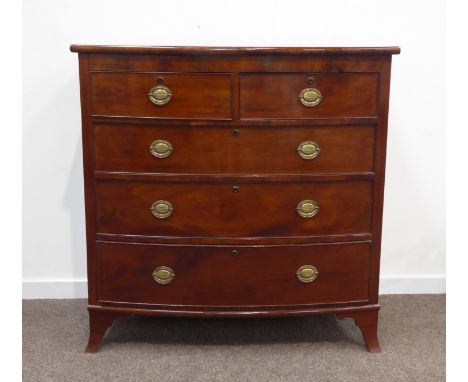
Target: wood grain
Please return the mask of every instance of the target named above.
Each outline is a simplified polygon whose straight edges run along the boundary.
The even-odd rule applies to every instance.
[[[361,330],[369,351],[380,351],[377,336],[378,296],[391,56],[400,52],[400,48],[277,48],[143,47],[71,45],[71,50],[79,53],[82,122],[90,329],[89,352],[97,351],[104,333],[116,318],[127,318],[134,314],[185,317],[276,317],[335,314],[340,318],[352,317]],[[171,88],[174,97],[165,106],[156,106],[148,100],[148,91],[158,83]],[[319,157],[309,162],[298,157],[296,147],[303,140],[314,140],[322,147]],[[315,87],[323,93],[322,103],[313,108],[304,107],[298,100],[298,94],[304,87]],[[174,148],[173,155],[162,160],[152,157],[147,147],[156,139],[169,140]],[[155,218],[148,210],[152,202],[160,199],[170,200],[174,207],[173,215],[163,220]],[[157,265],[172,266],[176,273],[175,281],[166,285],[156,284],[150,275]],[[314,199],[321,205],[318,215],[310,219],[301,218],[296,211],[297,204],[304,199]],[[317,266],[321,275],[314,283],[303,284],[295,276],[298,266],[307,264]]]
[[[373,172],[375,128],[366,126],[313,128],[309,127],[279,127],[275,128],[261,127],[230,128],[220,127],[163,126],[156,125],[150,126],[95,124],[94,130],[95,166],[96,171],[140,173],[211,174],[291,174],[358,173]],[[158,139],[169,140],[174,150],[169,157],[162,159],[154,157],[149,150],[150,143]],[[305,160],[298,155],[297,149],[299,144],[305,141],[314,141],[321,147],[319,156],[311,160]]]
[[[158,236],[241,237],[272,237],[344,234],[370,232],[372,200],[372,182],[368,181],[303,183],[250,183],[239,185],[239,192],[233,192],[234,184],[190,183],[161,183],[105,181],[99,180],[96,185],[97,211],[97,229],[99,233],[128,234]],[[166,219],[155,218],[150,211],[151,204],[158,200],[167,200],[173,205],[174,213]],[[305,219],[297,213],[296,209],[300,201],[314,199],[320,206],[319,212],[314,218]]]
[[[366,55],[370,54],[375,55],[391,55],[400,53],[400,47],[213,47],[209,46],[205,47],[195,46],[190,47],[174,46],[117,46],[73,44],[69,47],[72,52],[87,53],[115,53],[138,54],[154,54],[169,55],[173,54],[178,55],[186,54],[193,55],[236,55],[243,54],[260,55],[265,54],[288,55],[321,55],[326,54],[337,55],[341,54],[348,55]]]
[[[112,244],[98,243],[97,247],[99,262],[99,281],[100,300],[107,301],[165,305],[230,306],[282,306],[308,304],[327,304],[354,301],[366,302],[368,298],[369,243],[303,246],[217,247],[126,244]],[[161,265],[170,267],[175,273],[175,278],[171,283],[163,285],[156,283],[152,277],[153,269]],[[296,272],[301,265],[313,265],[321,272],[315,282],[305,283],[298,280]],[[233,250],[239,251],[236,256],[231,255]]]
[[[135,73],[131,74],[115,73],[93,73],[92,78],[92,101],[93,113],[99,115],[132,116],[165,118],[210,119],[231,119],[232,115],[231,84],[231,74],[194,74],[172,73]],[[148,98],[148,91],[159,84],[168,87],[172,93],[172,99],[166,105],[155,105]],[[160,84],[157,79],[163,79]]]
[[[242,74],[240,78],[240,119],[308,119],[328,117],[371,117],[376,115],[378,75],[374,74],[300,74],[289,73],[285,74]],[[306,88],[317,88],[323,95],[322,101],[314,107],[305,107],[299,100],[299,93]]]

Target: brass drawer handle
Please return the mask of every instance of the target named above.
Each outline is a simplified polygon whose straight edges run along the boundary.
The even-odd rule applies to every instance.
[[[149,148],[151,154],[157,158],[162,159],[167,157],[171,155],[173,150],[173,148],[170,142],[166,140],[156,140],[151,143],[151,144]]]
[[[313,200],[303,200],[298,204],[297,208],[297,212],[301,217],[306,218],[311,218],[315,216],[319,211],[319,206],[317,202]]]
[[[163,200],[158,200],[153,203],[150,208],[151,213],[156,217],[160,219],[164,219],[167,218],[172,215],[173,211],[173,207],[171,203],[169,201]]]
[[[160,284],[167,284],[173,281],[175,274],[173,270],[169,267],[165,266],[159,266],[153,270],[152,276],[155,281]]]
[[[162,85],[158,85],[150,89],[148,96],[151,102],[155,104],[156,105],[164,105],[168,103],[171,99],[172,98],[172,94],[171,90],[167,87]]]
[[[301,142],[297,148],[298,155],[302,158],[308,160],[310,160],[316,158],[319,154],[321,149],[317,143],[313,141],[303,141],[305,142]]]
[[[299,267],[296,273],[297,278],[302,282],[307,283],[312,282],[316,280],[319,274],[317,268],[311,265],[304,265],[300,267]]]
[[[306,88],[301,91],[299,95],[299,99],[302,104],[307,107],[314,107],[318,105],[322,100],[323,97],[320,91],[316,88]]]

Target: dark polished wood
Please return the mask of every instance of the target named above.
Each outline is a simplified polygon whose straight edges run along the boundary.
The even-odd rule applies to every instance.
[[[344,304],[335,304],[331,306],[312,305],[278,306],[255,307],[255,309],[248,307],[229,307],[223,308],[215,307],[210,309],[210,307],[178,306],[165,306],[134,304],[120,304],[112,303],[97,305],[88,305],[89,311],[131,314],[146,316],[177,317],[204,318],[249,318],[284,317],[299,317],[316,315],[361,312],[366,312],[379,309],[379,304],[364,304],[357,302],[348,302]]]
[[[92,54],[90,58],[90,73],[107,72],[142,73],[174,72],[185,73],[233,73],[238,78],[241,73],[300,73],[311,76],[322,73],[379,73],[388,62],[390,56],[382,55],[361,55],[357,56],[347,55],[234,55],[219,55],[205,56],[201,59],[192,55],[166,55],[146,54],[130,55],[105,53],[107,54]]]
[[[141,54],[184,55],[182,54],[195,55],[236,55],[243,54],[260,55],[264,54],[283,55],[341,55],[391,55],[400,53],[400,47],[393,47],[214,47],[208,46],[204,47],[196,46],[189,47],[173,46],[116,46],[73,44],[69,47],[72,52],[85,53],[112,53]]]
[[[112,116],[92,115],[91,120],[97,124],[104,123],[110,123],[116,125],[126,124],[141,125],[156,125],[154,124],[169,126],[190,126],[205,127],[210,126],[215,127],[228,126],[233,128],[238,127],[296,127],[300,126],[311,127],[325,126],[370,125],[376,125],[378,121],[378,117],[347,117],[337,118],[333,117],[306,119],[268,119],[224,120],[172,119],[166,119],[162,120],[156,117],[134,117]]]
[[[208,237],[188,236],[181,237],[173,236],[162,236],[140,235],[96,233],[96,240],[104,242],[128,242],[139,243],[162,244],[204,245],[290,245],[313,244],[339,243],[346,242],[370,242],[372,239],[372,233],[357,233],[349,234],[329,235],[288,236],[282,237]]]
[[[160,236],[237,237],[277,237],[319,235],[329,235],[370,232],[372,200],[372,181],[324,182],[265,183],[229,184],[205,183],[169,183],[101,181],[96,182],[97,214],[97,232],[102,233]],[[162,219],[155,218],[150,211],[152,203],[159,200],[166,200],[172,204],[174,211],[168,218]],[[319,213],[311,218],[302,218],[295,209],[302,200],[315,200],[319,205]]]
[[[90,326],[89,352],[97,351],[105,333],[115,319],[139,315],[186,317],[277,317],[335,314],[340,318],[352,318],[361,330],[369,352],[380,351],[377,334],[379,273],[391,56],[400,52],[399,48],[231,48],[187,47],[123,47],[72,45],[71,50],[79,53],[82,118]],[[172,99],[166,105],[154,105],[147,95],[155,85],[164,85],[172,91]],[[320,90],[323,99],[316,107],[306,107],[299,101],[299,92],[309,86]],[[320,154],[310,161],[298,156],[297,146],[304,141],[315,141],[320,147]],[[173,206],[172,216],[158,220],[149,209],[155,200],[168,200]],[[154,140],[168,140],[173,148],[171,155],[161,159],[150,154],[149,147]],[[320,208],[316,216],[306,219],[297,214],[297,205],[303,200],[315,200]],[[158,266],[170,267],[175,273],[174,280],[167,284],[155,283],[151,272]],[[317,279],[309,283],[301,282],[295,274],[301,265],[315,266],[319,273]]]
[[[85,352],[94,353],[98,351],[101,345],[102,340],[108,328],[110,328],[116,319],[129,319],[132,314],[109,312],[100,312],[89,310],[89,320],[90,332],[88,344]]]
[[[378,316],[378,310],[370,310],[372,311],[358,312],[342,312],[337,314],[337,317],[340,319],[350,318],[354,320],[356,324],[360,329],[367,348],[369,352],[376,353],[382,352],[379,343],[377,334]]]
[[[363,303],[368,302],[368,280],[370,243],[290,246],[263,246],[259,247],[241,246],[187,246],[97,243],[97,251],[99,270],[99,287],[100,302],[120,302],[153,305],[175,305],[227,307],[238,306],[277,306],[315,304],[327,305],[352,301]],[[163,265],[174,269],[175,277],[171,283],[163,285],[156,283],[151,276],[154,268]],[[296,275],[297,268],[309,264],[315,266],[320,274],[315,281],[307,283],[299,281]]]
[[[364,173],[373,171],[375,128],[371,126],[331,127],[272,127],[255,128],[251,127],[227,127],[153,126],[96,124],[94,128],[95,166],[96,171],[140,173],[184,174],[295,174],[352,173]],[[171,143],[173,151],[169,157],[161,159],[152,156],[149,149],[150,144],[157,139],[164,139]],[[305,160],[298,155],[297,149],[300,143],[305,141],[314,141],[320,146],[320,153],[315,159]]]
[[[83,164],[85,204],[86,228],[88,291],[88,304],[96,304],[98,300],[96,282],[97,275],[95,262],[96,258],[94,253],[96,236],[95,217],[96,213],[95,208],[95,203],[94,154],[94,143],[92,129],[91,115],[90,80],[89,68],[90,62],[90,58],[88,54],[81,54],[79,58],[80,91],[82,130]]]
[[[92,105],[94,114],[99,115],[132,116],[142,117],[194,119],[232,119],[232,103],[231,98],[232,74],[194,74],[172,73],[102,73],[92,73]],[[164,105],[156,105],[150,102],[148,98],[149,91],[159,84],[168,87],[172,93],[172,98],[170,102]]]
[[[108,171],[95,171],[95,175],[96,179],[108,179],[133,181],[138,180],[164,182],[193,182],[216,183],[232,183],[271,182],[302,182],[313,181],[317,182],[326,181],[337,181],[373,179],[376,175],[372,172],[348,173],[324,173],[284,174],[242,174],[238,175],[226,174],[189,174],[167,173],[146,173],[130,172]]]
[[[371,117],[376,116],[378,80],[378,75],[374,74],[295,74],[271,73],[257,74],[245,73],[240,75],[240,119],[308,119],[328,117]],[[322,94],[322,101],[315,107],[306,107],[298,101],[299,93],[306,88],[317,88]]]

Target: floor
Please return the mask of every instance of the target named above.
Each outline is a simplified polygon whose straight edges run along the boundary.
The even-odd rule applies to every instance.
[[[381,382],[402,381],[445,381],[445,295],[395,295],[381,297],[379,332],[382,354],[371,354],[366,351],[360,332],[351,320],[337,321],[334,316],[282,319],[200,320],[136,317],[128,321],[117,321],[107,333],[100,352],[95,354],[84,354],[88,332],[86,300],[23,300],[23,381],[188,381],[192,382],[201,381],[334,381],[377,381]]]

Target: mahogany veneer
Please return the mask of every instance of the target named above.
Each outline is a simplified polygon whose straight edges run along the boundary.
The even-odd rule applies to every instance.
[[[95,123],[94,128],[95,166],[97,171],[114,172],[175,174],[211,174],[215,175],[228,174],[294,174],[329,173],[369,173],[374,171],[374,151],[375,129],[371,126],[346,126],[321,127],[299,126],[294,128],[286,127],[261,127],[262,138],[258,139],[258,130],[251,127],[240,127],[233,129],[229,127],[209,126],[202,127],[157,125],[149,126],[138,126],[122,124],[117,128],[111,124]],[[154,141],[154,136],[164,136],[172,145],[174,150],[169,161],[155,161],[153,156],[148,155],[148,142]],[[321,154],[312,161],[299,160],[293,148],[300,142],[308,140],[312,136],[320,142]],[[187,156],[185,152],[186,148],[204,155]]]
[[[181,118],[191,119],[195,118],[216,119],[232,119],[231,100],[232,74],[199,74],[163,73],[115,73],[101,72],[92,74],[92,110],[95,115],[105,115],[166,118],[176,119]],[[155,108],[155,105],[148,101],[148,91],[155,85],[155,79],[164,77],[164,84],[177,94],[177,101],[166,104],[164,108]]]
[[[200,317],[273,317],[336,314],[338,318],[352,318],[360,328],[369,351],[380,351],[377,335],[379,270],[391,56],[400,52],[399,48],[251,48],[189,47],[123,47],[72,45],[71,50],[79,53],[86,213],[90,336],[87,352],[96,352],[107,329],[115,319],[141,315]]]
[[[371,117],[376,116],[378,78],[378,74],[347,74],[343,73],[335,74],[283,74],[251,74],[241,73],[240,78],[240,119],[313,119],[321,117]],[[323,96],[323,100],[317,108],[304,107],[297,99],[298,93],[304,88],[306,84],[310,84],[319,89]]]
[[[261,183],[247,183],[237,186],[238,191],[233,193],[233,186],[225,183],[197,183],[141,182],[105,180],[96,182],[96,202],[97,232],[107,234],[117,234],[182,237],[281,237],[357,233],[370,233],[372,198],[372,182],[368,180],[327,182]],[[320,211],[315,218],[307,219],[299,218],[296,208],[300,201],[310,199],[311,195],[320,202]],[[170,201],[174,207],[173,214],[167,219],[156,219],[149,211],[152,202],[160,199]]]

